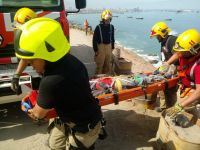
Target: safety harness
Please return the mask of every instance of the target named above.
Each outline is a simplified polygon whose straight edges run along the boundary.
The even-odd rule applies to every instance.
[[[94,148],[94,144],[90,147],[88,148],[83,145],[84,144],[80,142],[75,135],[75,133],[83,133],[83,134],[88,132],[96,127],[96,126],[100,121],[101,125],[101,132],[99,134],[99,138],[100,140],[104,140],[107,136],[107,133],[105,129],[106,123],[106,122],[103,116],[100,119],[95,119],[92,121],[83,122],[77,123],[73,123],[73,125],[69,125],[72,124],[68,122],[64,122],[58,117],[54,118],[54,119],[49,125],[47,129],[48,133],[57,125],[62,126],[60,125],[64,125],[65,129],[65,134],[67,137],[70,133],[73,138],[77,146],[78,147],[72,147],[74,146],[70,145],[70,150],[93,150]],[[94,99],[98,102],[96,103],[99,103],[99,101],[98,99]],[[103,113],[101,114],[103,115]]]

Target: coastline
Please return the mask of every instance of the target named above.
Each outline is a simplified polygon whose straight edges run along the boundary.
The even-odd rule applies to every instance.
[[[144,58],[140,56],[132,50],[127,48],[125,48],[124,44],[123,46],[116,43],[115,44],[115,49],[119,49],[120,51],[120,57],[127,59],[132,62],[132,73],[150,72],[154,71],[156,69],[149,61],[144,59]],[[74,41],[76,44],[78,40],[80,40],[88,46],[90,47],[90,51],[93,51],[90,53],[94,53],[92,47],[92,41],[93,31],[89,31],[87,37],[85,34],[84,28],[83,28],[76,24],[70,24],[70,32],[73,32],[74,37],[72,37],[70,38],[70,42],[73,46]]]

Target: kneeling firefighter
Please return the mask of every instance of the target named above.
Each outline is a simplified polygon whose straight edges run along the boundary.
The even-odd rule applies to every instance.
[[[22,59],[32,66],[39,74],[43,75],[39,88],[39,92],[35,106],[32,108],[28,108],[27,112],[30,117],[35,120],[44,119],[48,112],[54,108],[59,118],[54,119],[51,125],[49,141],[49,145],[51,149],[86,150],[93,150],[95,142],[98,138],[102,125],[102,112],[97,100],[92,96],[87,71],[84,65],[75,57],[68,53],[70,49],[70,45],[65,36],[60,25],[57,21],[47,18],[36,18],[27,22],[16,31],[14,44],[16,55],[18,58]],[[51,26],[50,29],[46,27]]]

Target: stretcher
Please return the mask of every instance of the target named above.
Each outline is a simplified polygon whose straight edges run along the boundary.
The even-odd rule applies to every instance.
[[[179,80],[179,77],[174,77],[174,78],[162,80],[163,81],[158,81],[151,84],[148,84],[128,89],[120,89],[120,91],[114,90],[109,93],[96,96],[96,97],[99,101],[100,106],[104,106],[113,103],[117,105],[120,101],[122,101],[126,100],[140,96],[149,94],[160,91],[165,90],[168,88],[172,88],[172,87],[176,86]],[[26,107],[27,103],[32,108],[35,106],[38,94],[37,91],[33,90],[31,93],[22,99],[22,105],[21,109],[25,112],[27,112],[28,107]],[[57,115],[54,109],[52,109],[47,115],[47,117],[48,119],[56,117]],[[113,85],[113,83],[110,84]]]
[[[149,94],[160,91],[165,90],[168,88],[171,88],[176,86],[179,80],[179,77],[173,77],[175,78],[167,79],[150,84],[137,87],[129,89],[127,89],[117,92],[110,93],[108,94],[104,94],[96,97],[99,101],[100,105],[102,106],[114,103],[114,104],[118,104],[118,102],[126,100],[137,97],[142,96],[148,94]]]

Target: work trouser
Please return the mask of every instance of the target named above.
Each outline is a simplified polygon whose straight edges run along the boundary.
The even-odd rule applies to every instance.
[[[159,100],[160,106],[158,106],[162,109],[165,109],[171,107],[176,103],[177,99],[177,93],[178,87],[176,86],[171,88],[164,90],[166,91],[161,91],[153,93],[151,97],[152,102],[153,101],[157,101],[156,100],[159,93]]]
[[[98,54],[99,55],[95,56],[96,68],[96,74],[111,74],[111,67],[112,55],[112,51],[111,44],[98,44]]]
[[[66,125],[66,124],[60,123],[55,123],[53,128],[50,130],[49,141],[49,147],[53,150],[84,150],[88,149],[89,150],[93,150],[95,141],[97,140],[100,132],[101,126],[100,120],[95,126],[93,129],[89,129],[89,131],[85,133],[75,132],[74,132],[71,130],[70,129],[76,125],[73,123],[71,123],[67,124],[67,126],[70,128],[66,128]],[[51,124],[54,119],[52,119],[51,118],[50,123]],[[80,144],[84,147],[79,147],[80,145]],[[78,140],[78,145],[77,143]]]

